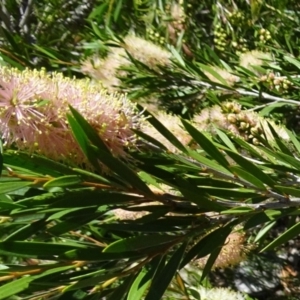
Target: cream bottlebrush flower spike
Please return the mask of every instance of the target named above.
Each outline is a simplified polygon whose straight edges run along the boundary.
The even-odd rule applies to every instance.
[[[201,287],[200,289],[192,288],[195,290],[200,294],[200,299],[207,300],[245,300],[246,298],[242,293],[234,291],[228,288],[214,288],[208,289],[210,288]]]
[[[0,72],[0,130],[4,144],[8,147],[12,145],[19,149],[35,152],[57,160],[66,160],[74,164],[81,165],[87,163],[83,154],[73,137],[66,119],[66,115],[69,111],[69,104],[79,111],[97,132],[115,156],[127,156],[124,147],[135,146],[135,135],[130,128],[139,128],[143,118],[136,113],[134,105],[126,99],[125,95],[115,94],[110,94],[93,84],[88,80],[79,80],[67,78],[58,73],[47,75],[44,71],[28,70],[22,71],[1,67]]]
[[[239,82],[240,78],[239,77],[232,74],[226,70],[224,69],[218,68],[220,67],[211,66],[211,69],[218,73],[225,81],[228,85],[228,86],[232,86],[236,83]],[[213,82],[222,84],[222,82],[215,77],[209,72],[208,71],[204,71],[204,74]]]
[[[219,268],[225,268],[237,265],[238,264],[245,259],[247,254],[251,248],[251,246],[245,245],[245,234],[238,232],[232,232],[227,238],[218,256],[213,265],[212,269]],[[193,264],[197,265],[200,269],[204,269],[205,266],[209,257],[209,255],[195,260]]]
[[[112,47],[109,49],[109,53],[107,57],[103,59],[100,58],[95,55],[82,63],[82,72],[91,77],[97,80],[100,80],[105,87],[111,90],[115,90],[120,84],[118,77],[127,75],[125,74],[127,73],[119,68],[129,66],[131,63],[126,51],[135,59],[143,63],[153,70],[159,65],[163,65],[164,66],[170,64],[171,53],[161,47],[154,44],[139,37],[131,35],[129,35],[124,38],[124,43],[121,48]]]
[[[240,57],[239,65],[247,69],[250,69],[252,72],[257,73],[259,72],[254,68],[257,67],[262,66],[266,63],[268,62],[272,62],[272,55],[269,53],[267,53],[255,50],[254,50],[244,53],[241,54]]]

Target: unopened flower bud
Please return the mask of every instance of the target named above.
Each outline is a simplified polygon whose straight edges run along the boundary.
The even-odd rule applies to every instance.
[[[228,114],[227,118],[230,123],[236,123],[237,119],[236,120],[236,115],[234,114]]]

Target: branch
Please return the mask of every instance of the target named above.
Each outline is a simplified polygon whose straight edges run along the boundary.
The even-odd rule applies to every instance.
[[[291,99],[287,99],[271,95],[267,93],[263,92],[262,93],[256,90],[248,91],[244,89],[235,89],[234,92],[236,92],[242,95],[259,97],[262,98],[269,100],[273,100],[274,102],[275,103],[280,102],[284,102],[289,104],[293,104],[300,105],[300,102],[296,100]],[[194,80],[192,80],[191,83],[198,86],[203,86],[211,88],[215,88],[215,87],[220,90],[226,91],[232,89],[224,89],[226,88],[216,86],[206,82]]]
[[[21,15],[22,15],[19,24],[19,28],[22,29],[24,33],[28,34],[29,29],[27,24],[33,7],[33,4],[34,0],[28,0],[27,6],[25,10],[25,11],[21,8],[20,7]]]
[[[0,8],[0,18],[3,24],[5,29],[10,32],[12,33],[13,31],[10,20],[10,15],[6,8],[6,2],[7,1],[3,0],[2,1]]]

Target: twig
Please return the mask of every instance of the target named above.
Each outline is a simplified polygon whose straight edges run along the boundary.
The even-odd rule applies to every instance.
[[[11,26],[9,13],[6,8],[6,1],[4,0],[0,1],[2,2],[0,8],[0,19],[1,19],[6,30],[7,30],[12,33],[13,31],[13,30]]]
[[[274,103],[280,102],[284,102],[289,104],[293,104],[300,105],[300,102],[296,100],[291,99],[287,99],[271,95],[267,93],[263,92],[262,93],[256,90],[249,91],[242,89],[236,89],[231,91],[236,92],[242,95],[259,97],[262,98],[269,100],[273,100]],[[194,80],[192,80],[192,84],[196,85],[200,86],[199,85],[212,88],[213,87],[215,87],[215,85],[210,84],[206,82]],[[217,89],[226,91],[232,89],[226,89],[222,87],[217,87]]]
[[[28,0],[27,7],[26,7],[24,12],[22,8],[20,8],[22,15],[19,24],[19,28],[22,29],[25,34],[28,34],[29,29],[28,24],[27,25],[33,6],[33,0]]]

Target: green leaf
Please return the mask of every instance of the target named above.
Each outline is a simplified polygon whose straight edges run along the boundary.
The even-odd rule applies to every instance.
[[[253,211],[253,209],[248,207],[235,207],[237,208],[228,209],[230,210],[225,210],[220,213],[224,214],[247,214]]]
[[[123,239],[117,241],[112,243],[103,250],[104,253],[117,253],[127,251],[141,251],[150,248],[164,245],[165,247],[169,244],[173,244],[175,241],[179,239],[178,237],[164,234],[151,234],[153,235],[141,236],[136,236]]]
[[[72,130],[75,136],[78,135],[78,142],[82,144],[83,150],[87,155],[90,161],[94,166],[98,164],[98,159],[100,161],[123,179],[131,184],[131,187],[139,190],[148,195],[154,196],[152,192],[149,188],[137,175],[137,174],[124,163],[118,159],[114,157],[108,148],[88,122],[73,108],[70,105],[70,109],[72,113],[74,118],[69,115],[70,123]],[[89,142],[85,139],[89,139],[93,143],[96,148],[91,155],[88,150],[90,149]]]
[[[254,244],[255,243],[262,239],[271,229],[273,227],[276,225],[276,221],[270,221],[268,222],[263,226],[257,234],[254,240]]]
[[[185,180],[181,178],[177,178],[176,180],[178,185],[177,187],[178,189],[187,200],[196,204],[201,208],[205,210],[206,211],[220,211],[222,210],[222,206],[215,202],[208,199],[207,194],[202,189],[190,184]]]
[[[4,163],[10,167],[15,171],[24,174],[42,175],[48,175],[54,177],[65,175],[74,174],[71,168],[58,162],[49,159],[45,157],[34,154],[30,154],[23,152],[18,151],[18,152],[10,150],[6,150],[3,155],[4,157]]]
[[[45,54],[46,54],[46,56],[51,58],[57,61],[59,61],[59,58],[57,57],[52,53],[50,53],[55,51],[51,51],[51,49],[48,50],[48,52],[45,48],[41,47],[35,43],[36,44],[32,44],[33,46],[34,47],[41,52]]]
[[[287,129],[285,129],[288,134],[290,139],[297,150],[299,154],[300,152],[300,143],[298,139],[294,133]]]
[[[300,189],[295,188],[293,187],[283,186],[275,185],[275,187],[283,193],[287,195],[290,195],[296,197],[300,197]],[[288,202],[288,197],[287,200]]]
[[[151,281],[153,274],[153,270],[151,269],[149,270],[145,268],[143,268],[136,277],[129,291],[127,296],[127,300],[141,300],[143,297],[151,282]],[[151,276],[148,275],[150,274]]]
[[[88,17],[89,20],[97,18],[100,19],[104,17],[105,12],[109,6],[110,5],[106,2],[102,4],[93,9],[93,10]]]
[[[183,152],[186,152],[186,149],[173,133],[168,130],[155,116],[143,108],[142,106],[138,105],[137,104],[137,108],[147,117],[149,117],[147,120],[155,129],[159,131],[160,135],[161,134],[171,143],[177,148]]]
[[[8,297],[16,295],[21,292],[25,290],[29,287],[30,282],[33,281],[34,277],[26,276],[28,277],[23,277],[8,283],[1,286],[0,289],[0,299],[8,299]]]
[[[0,253],[7,255],[17,255],[29,257],[45,256],[46,257],[58,255],[63,254],[68,251],[79,249],[83,249],[87,247],[77,243],[76,246],[73,244],[63,243],[65,244],[34,242],[10,241],[4,241],[0,243]]]
[[[136,133],[136,134],[144,139],[149,142],[161,149],[166,150],[168,149],[161,143],[155,139],[141,131],[139,131],[135,129],[132,130]]]
[[[178,63],[183,67],[185,67],[185,63],[178,51],[176,50],[174,46],[170,46],[170,48],[171,52]]]
[[[271,220],[277,219],[282,216],[282,212],[277,210],[265,210],[267,211],[257,213],[250,217],[248,221],[247,220],[244,226],[244,230],[247,230],[258,225],[269,222]]]
[[[227,87],[228,87],[228,84],[226,80],[218,74],[218,72],[212,68],[206,65],[200,63],[196,63],[201,67],[201,69],[209,73],[214,77],[223,85]]]
[[[71,169],[76,173],[78,173],[83,177],[84,177],[88,180],[93,180],[94,183],[95,179],[97,182],[100,182],[109,186],[114,186],[118,188],[124,188],[124,186],[122,186],[116,182],[111,179],[105,178],[104,177],[99,175],[82,169],[75,168]]]
[[[124,1],[120,0],[117,2],[116,9],[115,7],[113,16],[114,22],[117,22],[121,11],[122,10],[122,6],[123,2]]]
[[[2,211],[4,210],[8,210],[21,209],[26,207],[21,205],[20,205],[13,202],[3,201],[0,200],[0,208]]]
[[[257,196],[257,191],[254,189],[234,188],[232,189],[228,188],[224,188],[210,187],[199,186],[198,190],[207,195],[212,196],[223,198],[227,198],[231,199],[233,198],[237,198],[237,200],[241,201],[247,198],[249,198]],[[202,197],[201,199],[201,203],[203,201]]]
[[[135,274],[130,274],[132,275],[127,276],[121,285],[114,289],[113,293],[108,297],[106,298],[109,300],[116,300],[116,299],[120,300],[124,299],[127,293],[127,292],[132,284],[134,280]]]
[[[24,240],[35,234],[41,230],[44,230],[46,223],[44,219],[33,222],[32,222],[29,224],[27,224],[6,237],[4,240],[4,241],[23,240]]]
[[[299,70],[300,68],[300,61],[290,56],[286,56],[288,55],[284,56],[284,60],[285,60],[290,63],[297,67]]]
[[[239,145],[244,149],[249,152],[249,154],[253,155],[253,157],[257,157],[255,158],[262,160],[260,161],[265,161],[265,158],[256,150],[255,149],[252,145],[248,143],[244,140],[238,137],[234,136],[231,138]]]
[[[181,264],[181,268],[182,268],[187,264],[195,257],[197,256],[199,258],[203,257],[209,254],[213,251],[213,249],[217,248],[221,246],[225,243],[227,236],[231,233],[232,227],[235,224],[233,223],[217,229],[210,233],[204,237],[195,245],[188,251],[183,260]]]
[[[1,176],[3,168],[3,146],[1,140],[0,141],[0,176]]]
[[[222,249],[222,247],[218,247],[214,249],[213,248],[206,263],[204,267],[202,272],[200,281],[203,281],[209,273],[211,270]]]
[[[236,153],[229,150],[225,150],[228,155],[242,168],[246,170],[250,173],[255,176],[263,183],[271,187],[274,187],[275,183],[271,178],[271,177],[264,173],[264,172],[251,162],[239,154]]]
[[[293,156],[293,155],[286,145],[281,141],[281,139],[270,123],[268,121],[268,126],[276,142],[276,143],[282,152],[291,156]]]
[[[201,148],[221,165],[226,168],[228,168],[229,164],[225,157],[224,156],[215,146],[213,142],[208,139],[205,135],[200,132],[188,122],[182,118],[182,122],[187,131],[188,131],[195,141],[199,144]]]
[[[90,214],[94,213],[97,208],[96,206],[94,207],[80,207],[68,209],[61,210],[56,213],[53,214],[47,218],[47,221],[51,221],[53,220],[60,219],[66,216],[68,217],[73,216],[75,215],[77,218],[85,216],[86,214]],[[43,212],[49,212],[46,210],[48,209],[41,211]]]
[[[32,185],[32,182],[28,181],[23,181],[11,180],[13,181],[9,181],[1,182],[0,180],[0,194],[7,194],[17,190],[19,190],[25,187],[28,187]]]
[[[269,116],[271,112],[275,109],[279,107],[286,106],[286,103],[284,102],[275,102],[277,103],[269,104],[265,107],[259,112],[259,115],[263,117],[268,116]]]
[[[74,119],[75,121],[76,119],[76,124],[80,129],[80,130],[95,146],[103,151],[108,153],[111,154],[111,152],[104,142],[101,139],[94,129],[83,117],[78,111],[71,106],[69,105],[70,110]]]
[[[67,232],[72,231],[79,229],[82,225],[84,225],[98,218],[99,216],[103,214],[102,212],[94,213],[95,209],[96,208],[86,208],[84,211],[85,215],[82,215],[82,211],[77,211],[69,214],[72,216],[67,215],[66,220],[60,222],[48,229],[47,232],[52,235],[57,236],[61,235]]]
[[[154,300],[161,299],[165,291],[168,287],[172,279],[176,273],[178,269],[186,248],[186,244],[184,242],[172,256],[169,260],[165,266],[161,271],[156,273],[154,277],[148,293],[145,298],[145,300]]]
[[[67,114],[67,119],[70,126],[75,139],[79,145],[81,149],[89,161],[93,166],[94,168],[99,170],[100,171],[102,170],[100,169],[96,154],[92,150],[92,148],[85,133],[77,121],[71,115]]]
[[[67,175],[65,176],[59,177],[51,180],[47,182],[42,186],[46,189],[48,189],[54,187],[68,187],[73,185],[77,185],[81,183],[82,183],[82,178],[81,180],[80,176],[74,175]]]
[[[214,130],[215,130],[217,134],[226,146],[230,149],[235,152],[237,152],[237,150],[234,145],[229,138],[224,132],[220,130],[217,127],[213,126],[215,127]]]
[[[242,178],[250,183],[256,187],[263,190],[266,190],[264,183],[255,176],[248,172],[243,168],[239,166],[230,166],[230,169],[233,173],[234,174]]]
[[[207,158],[200,154],[195,151],[189,150],[187,154],[201,164],[203,165],[199,166],[199,170],[203,171],[207,171],[205,169],[206,167],[210,168],[215,171],[216,171],[221,174],[234,178],[231,172],[227,169],[218,164],[212,160]],[[182,161],[184,161],[188,162],[188,161],[185,160],[183,158]],[[192,166],[194,164],[191,162],[189,162]],[[208,169],[207,173],[210,174],[210,172]],[[180,158],[181,157],[177,158],[180,159]]]
[[[300,170],[300,161],[297,159],[291,156],[284,153],[281,153],[277,152],[273,155],[278,158],[283,162],[287,163],[292,167],[298,170]],[[267,151],[267,149],[264,150]]]

